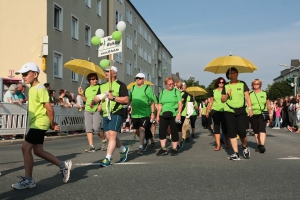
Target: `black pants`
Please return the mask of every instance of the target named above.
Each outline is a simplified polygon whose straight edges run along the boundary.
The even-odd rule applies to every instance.
[[[159,127],[159,139],[161,140],[166,139],[168,126],[170,126],[172,139],[173,142],[178,142],[179,140],[178,130],[177,126],[175,122],[175,117],[173,117],[170,119],[165,119],[164,117],[160,116]]]
[[[221,131],[220,125],[222,128],[223,134],[227,134],[227,126],[225,117],[224,112],[216,111],[217,110],[212,110],[211,113],[212,119],[213,117],[214,125],[214,134],[219,134],[221,133],[220,129]]]
[[[148,140],[152,138],[153,137],[151,129],[152,123],[148,122],[146,127],[145,130],[145,139]]]

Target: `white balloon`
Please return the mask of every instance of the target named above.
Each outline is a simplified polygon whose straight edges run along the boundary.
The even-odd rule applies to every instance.
[[[122,32],[126,29],[126,23],[123,21],[119,21],[117,25],[117,29]]]
[[[104,31],[101,29],[97,29],[95,33],[95,35],[101,38],[105,37],[104,36]]]

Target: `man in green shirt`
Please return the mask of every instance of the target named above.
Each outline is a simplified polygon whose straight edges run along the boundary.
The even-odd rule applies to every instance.
[[[34,162],[32,153],[33,151],[35,155],[44,159],[59,167],[61,172],[63,176],[63,182],[65,183],[69,180],[71,167],[72,167],[72,160],[61,161],[57,158],[48,152],[44,151],[43,147],[44,139],[44,135],[49,128],[58,131],[60,127],[54,121],[54,112],[52,107],[49,101],[49,94],[44,85],[39,82],[38,78],[40,71],[37,65],[32,62],[24,64],[20,70],[16,72],[16,75],[21,74],[25,84],[30,84],[28,109],[29,125],[30,128],[28,132],[25,137],[25,140],[22,146],[23,159],[24,161],[25,175],[20,182],[10,185],[15,189],[25,189],[37,187],[32,175]]]
[[[106,157],[100,162],[100,166],[107,167],[111,165],[110,163],[111,157],[116,147],[119,148],[120,154],[120,162],[125,162],[127,158],[127,155],[129,151],[129,147],[124,147],[121,142],[117,135],[118,132],[121,132],[121,127],[123,119],[123,105],[128,105],[129,101],[127,88],[125,84],[117,79],[117,74],[118,70],[114,65],[109,68],[105,69],[105,77],[108,81],[100,86],[100,91],[101,95],[96,95],[90,103],[90,107],[93,108],[99,101],[101,107],[103,111],[103,129],[106,135],[106,137],[109,141],[107,149],[107,153]]]
[[[133,129],[136,129],[136,132],[140,139],[140,145],[137,154],[141,156],[146,149],[149,141],[145,141],[145,131],[147,127],[150,129],[149,122],[150,124],[150,118],[151,116],[151,121],[155,121],[155,117],[154,110],[155,112],[155,107],[154,103],[158,104],[157,103],[157,99],[153,93],[152,88],[148,85],[144,84],[145,76],[143,73],[138,73],[136,76],[136,82],[137,84],[132,87],[130,91],[129,98],[131,102],[132,107],[132,111],[131,115],[132,117]],[[153,135],[151,134],[150,138]]]

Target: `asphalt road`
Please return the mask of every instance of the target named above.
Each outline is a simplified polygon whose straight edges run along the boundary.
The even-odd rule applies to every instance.
[[[241,161],[230,161],[229,156],[233,150],[223,149],[217,152],[213,151],[214,147],[214,140],[207,130],[202,129],[199,117],[196,126],[196,138],[185,144],[182,152],[175,156],[156,156],[155,152],[159,150],[158,139],[154,148],[150,148],[141,156],[135,155],[138,148],[138,142],[131,146],[127,161],[123,164],[116,164],[107,168],[100,168],[98,163],[107,153],[99,150],[94,153],[84,153],[87,143],[86,138],[81,136],[57,140],[46,140],[44,148],[62,160],[72,159],[73,163],[70,180],[67,184],[63,184],[61,175],[55,175],[58,171],[57,167],[35,156],[34,178],[37,183],[37,187],[33,189],[21,190],[13,190],[10,185],[18,181],[17,176],[24,175],[23,161],[20,144],[0,146],[0,170],[2,174],[0,178],[0,199],[93,199],[141,199],[146,200],[177,199],[300,199],[300,193],[299,186],[300,174],[299,170],[300,160],[299,142],[300,134],[290,133],[286,129],[274,130],[267,128],[266,152],[262,154],[255,152],[256,144],[253,136],[249,136],[248,142],[251,152],[251,158],[247,160],[241,157]],[[133,137],[132,133],[124,133],[119,135],[124,144],[129,144]],[[119,154],[117,149],[113,156],[113,163],[119,161]],[[96,149],[100,147],[100,140],[94,135]]]

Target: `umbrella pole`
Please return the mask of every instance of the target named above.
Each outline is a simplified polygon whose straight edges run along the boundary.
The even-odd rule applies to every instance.
[[[86,69],[85,69],[82,77],[81,84],[80,82],[80,86],[81,88],[82,84],[84,77]]]

